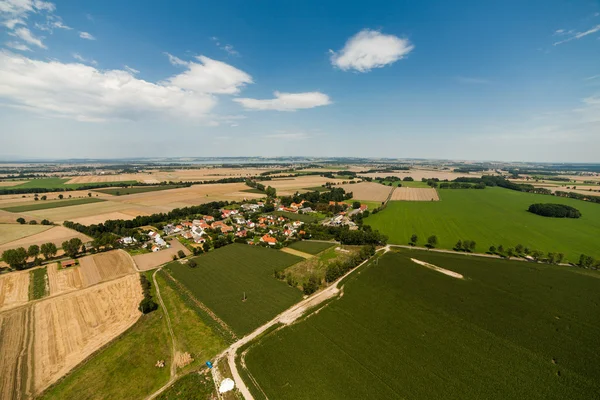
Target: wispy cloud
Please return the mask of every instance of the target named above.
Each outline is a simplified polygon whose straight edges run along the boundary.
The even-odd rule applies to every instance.
[[[595,75],[588,77],[584,78],[585,81],[592,80],[599,78],[600,78],[600,74],[596,75]]]
[[[482,78],[474,77],[457,77],[456,79],[459,83],[468,84],[477,84],[484,85],[492,83],[490,80]]]
[[[214,42],[218,48],[228,53],[229,55],[234,56],[240,56],[240,53],[235,49],[233,45],[229,44],[221,45],[221,43],[218,37],[214,36],[213,35],[210,39]]]
[[[5,45],[10,48],[21,51],[32,51],[29,47],[22,43],[13,41],[11,42],[6,42]]]
[[[414,45],[408,40],[392,35],[383,34],[379,31],[364,29],[349,39],[341,50],[337,52],[330,50],[332,66],[333,65],[343,70],[354,70],[360,72],[368,72],[374,68],[380,68],[393,63],[403,58],[414,49]]]
[[[125,65],[124,68],[128,71],[133,74],[138,74],[140,71],[134,68],[130,67],[127,65]]]
[[[165,54],[168,58],[170,63],[175,66],[186,66],[190,63],[188,62],[183,60],[167,52],[162,53]]]
[[[577,40],[600,31],[600,24],[599,24],[586,31],[582,32],[575,33],[574,35],[567,38],[563,40],[553,43],[554,46],[569,42],[573,40]]]
[[[97,65],[97,63],[95,60],[91,59],[87,59],[79,54],[80,53],[73,53],[72,55],[74,59],[75,59],[83,63],[95,65]]]
[[[275,91],[273,99],[263,99],[241,98],[232,99],[234,101],[240,103],[245,109],[260,110],[293,111],[301,109],[307,109],[331,104],[330,98],[325,94],[318,92],[292,93],[282,93]]]
[[[91,34],[87,32],[82,32],[84,31],[80,32],[79,33],[80,38],[88,40],[96,40],[96,38]]]
[[[14,30],[14,32],[10,32],[9,35],[17,37],[30,44],[32,44],[44,49],[48,48],[43,43],[41,38],[35,36],[27,27],[21,27]]]

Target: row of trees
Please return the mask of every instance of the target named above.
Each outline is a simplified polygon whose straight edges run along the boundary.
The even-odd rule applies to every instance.
[[[436,235],[432,235],[427,238],[426,244],[425,242],[425,247],[430,248],[434,248],[436,247],[438,243],[438,239]],[[416,234],[412,234],[409,241],[409,245],[412,246],[416,246],[418,243],[418,235]]]
[[[552,252],[545,253],[539,250],[532,250],[520,244],[515,245],[517,246],[505,249],[503,245],[495,246],[490,246],[488,253],[498,255],[505,258],[518,257],[531,257],[535,261],[543,261],[552,264],[559,264],[563,262],[565,254]]]
[[[42,246],[32,245],[26,250],[23,246],[16,249],[11,249],[5,250],[2,254],[2,258],[11,268],[19,270],[24,269],[27,264],[27,258],[34,258],[33,265],[41,265],[41,259],[38,257],[41,253],[47,261],[48,260],[56,255],[58,251],[57,246],[53,243],[49,242],[41,245]]]
[[[268,198],[272,199],[276,198],[277,194],[276,193],[276,189],[270,186],[265,187],[263,184],[250,179],[247,179],[245,182],[247,186],[254,188],[263,192],[267,195]]]
[[[578,264],[580,267],[587,268],[596,269],[600,269],[600,260],[594,259],[593,257],[582,254],[580,257]]]
[[[140,278],[143,294],[143,298],[139,305],[138,309],[144,314],[147,314],[157,309],[158,307],[157,303],[153,299],[151,293],[151,283],[144,274],[140,274]]]
[[[458,240],[458,241],[454,247],[453,250],[457,251],[461,251],[468,252],[470,253],[474,251],[476,247],[476,242],[472,240]]]
[[[16,221],[20,224],[26,224],[27,222],[23,217],[19,217]],[[41,225],[52,225],[52,222],[46,219],[44,219],[41,221]],[[31,225],[37,225],[37,221],[35,220],[30,220],[29,223]]]
[[[486,187],[485,183],[481,182],[475,184],[463,182],[443,182],[439,184],[438,188],[443,189],[485,189]]]

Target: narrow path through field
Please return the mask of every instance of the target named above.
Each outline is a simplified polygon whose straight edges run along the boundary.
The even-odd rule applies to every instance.
[[[168,329],[171,339],[171,344],[172,350],[170,372],[170,379],[166,386],[167,387],[171,385],[176,379],[176,371],[177,367],[175,362],[176,354],[176,346],[175,337],[173,331],[169,314],[167,309],[163,301],[161,296],[159,287],[156,278],[156,274],[163,268],[161,267],[154,272],[152,276],[158,300],[164,313],[166,320]]]

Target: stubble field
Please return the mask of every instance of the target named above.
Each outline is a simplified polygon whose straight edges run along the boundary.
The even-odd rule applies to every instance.
[[[39,245],[50,242],[55,244],[59,248],[63,242],[72,238],[78,238],[85,242],[92,240],[87,236],[78,232],[62,226],[44,226],[44,229],[39,233],[8,242],[0,245],[0,253],[7,249],[11,249],[21,247],[27,248],[32,245]]]
[[[394,191],[390,200],[395,201],[439,201],[439,197],[436,189],[432,188],[424,188],[402,187],[397,187]]]
[[[392,189],[392,187],[382,185],[378,183],[370,182],[360,182],[362,183],[342,185],[341,187],[347,192],[353,192],[353,199],[359,200],[383,202],[387,199]]]
[[[28,237],[50,229],[50,226],[38,225],[34,225],[8,224],[0,224],[0,245],[2,245],[18,240],[22,238]]]
[[[34,344],[35,361],[34,374],[35,392],[39,393],[66,373],[102,346],[134,324],[141,314],[137,308],[142,296],[138,274],[133,274],[101,285],[42,301],[34,304],[35,339]]]
[[[20,306],[28,302],[29,300],[29,271],[19,271],[0,275],[0,311]]]
[[[600,278],[578,274],[571,268],[459,255],[405,250],[387,254],[352,276],[345,284],[344,295],[303,321],[270,333],[250,347],[245,356],[247,369],[260,386],[260,390],[252,390],[255,398],[300,399],[320,398],[335,399],[362,399],[366,398],[411,399],[589,399],[600,393],[600,370],[597,338],[600,333],[600,305],[597,300],[600,289]],[[456,279],[415,263],[411,257],[464,275],[465,279]]]

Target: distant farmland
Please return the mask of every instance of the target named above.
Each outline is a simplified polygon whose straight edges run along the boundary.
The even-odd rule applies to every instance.
[[[600,279],[580,274],[577,268],[544,265],[460,255],[405,250],[401,253],[388,253],[346,282],[343,296],[303,321],[269,334],[250,347],[245,357],[246,366],[261,388],[252,391],[256,399],[267,398],[288,399],[366,399],[590,399],[600,394],[600,366],[598,362],[600,329]],[[426,268],[411,261],[411,257],[463,274],[466,279],[456,279]]]
[[[187,287],[194,296],[208,307],[241,337],[274,317],[301,299],[302,292],[274,278],[273,274],[274,270],[281,270],[304,259],[299,257],[271,249],[239,244],[233,244],[195,258],[198,267],[193,268],[178,262],[171,262],[167,267],[173,277]],[[247,299],[242,301],[245,292]]]
[[[440,202],[405,202],[395,201],[389,202],[386,209],[365,219],[365,223],[389,236],[389,242],[396,244],[407,244],[411,235],[415,233],[419,238],[419,245],[424,245],[428,236],[437,235],[440,248],[452,249],[458,240],[473,240],[477,242],[476,252],[486,252],[491,245],[502,245],[505,249],[521,244],[533,250],[564,253],[567,260],[577,262],[581,253],[600,258],[600,247],[597,239],[600,235],[600,205],[572,199],[514,191],[495,187],[482,190],[468,189],[439,189]],[[580,210],[583,216],[579,219],[562,219],[542,217],[525,211],[532,203],[557,203],[570,205]]]
[[[36,201],[35,203],[31,203],[23,205],[8,207],[0,208],[1,209],[6,211],[18,213],[25,212],[48,209],[72,206],[76,205],[80,205],[105,201],[104,199],[98,198],[88,197],[86,198],[68,199],[52,201]]]
[[[60,178],[52,177],[50,178],[39,178],[28,180],[13,186],[3,186],[2,189],[23,189],[27,188],[46,189],[71,189],[75,190],[81,187],[100,186],[124,184],[133,184],[138,182],[136,181],[124,181],[105,183],[86,183],[66,184],[71,178]]]
[[[338,243],[332,242],[308,241],[299,241],[293,243],[289,246],[290,248],[310,254],[317,254],[337,244]]]
[[[158,191],[181,188],[185,186],[179,185],[157,185],[153,186],[138,186],[122,188],[95,189],[93,190],[96,192],[112,195],[125,195]]]

